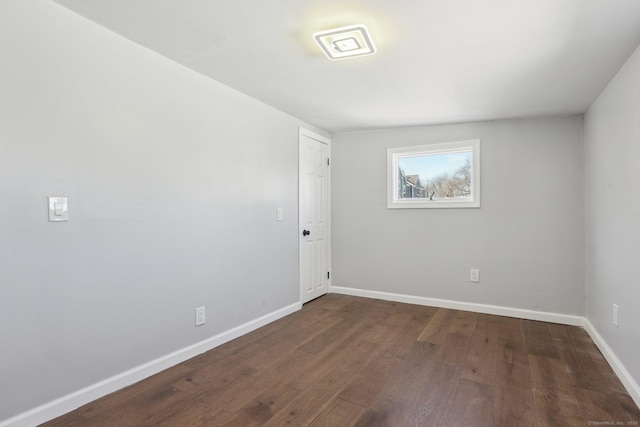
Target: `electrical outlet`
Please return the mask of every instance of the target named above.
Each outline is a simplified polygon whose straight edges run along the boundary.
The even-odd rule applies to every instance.
[[[618,326],[618,306],[617,304],[613,304],[613,309],[612,313],[613,317],[613,324],[616,326]]]
[[[470,281],[473,282],[479,282],[480,280],[479,274],[479,269],[471,269],[470,272]]]
[[[195,309],[196,316],[195,319],[195,326],[200,326],[205,324],[206,323],[205,312],[205,307],[203,306],[204,307],[199,307]]]

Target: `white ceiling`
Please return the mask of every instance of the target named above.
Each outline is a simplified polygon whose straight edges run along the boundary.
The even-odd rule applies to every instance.
[[[61,4],[132,40],[207,76],[330,132],[414,125],[460,122],[516,117],[584,113],[640,42],[640,0],[187,0],[55,0]],[[312,39],[313,32],[353,24],[367,25],[377,48],[375,55],[337,61],[329,61]]]

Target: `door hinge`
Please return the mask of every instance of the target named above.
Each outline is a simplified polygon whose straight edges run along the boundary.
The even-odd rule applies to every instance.
[[[327,163],[328,167],[330,164],[330,160],[331,159],[327,158]]]
[[[330,272],[327,272],[327,279],[330,279]]]

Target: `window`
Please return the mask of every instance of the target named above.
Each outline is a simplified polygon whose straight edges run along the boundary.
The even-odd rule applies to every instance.
[[[387,154],[388,208],[471,208],[480,207],[480,140],[464,141],[388,149]]]

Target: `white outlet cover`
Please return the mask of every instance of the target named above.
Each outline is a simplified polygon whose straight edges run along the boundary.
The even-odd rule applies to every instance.
[[[195,322],[195,326],[200,326],[205,324],[206,322],[206,316],[205,307],[199,307],[195,309],[196,317]]]

